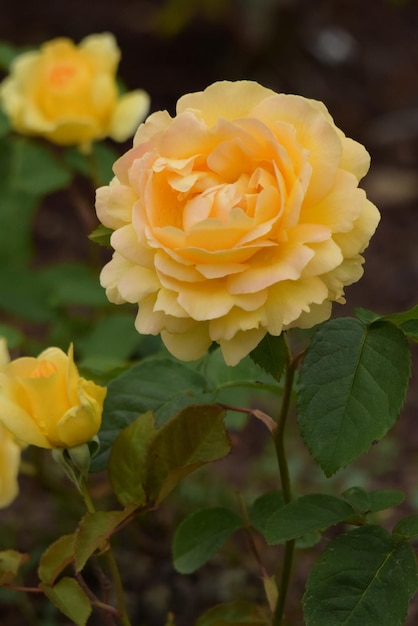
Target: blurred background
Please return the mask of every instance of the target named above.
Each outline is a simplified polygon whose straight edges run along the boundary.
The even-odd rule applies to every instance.
[[[36,46],[56,36],[67,36],[77,41],[90,34],[106,31],[114,32],[122,53],[120,75],[129,89],[143,88],[151,94],[151,110],[167,109],[173,115],[176,101],[183,93],[200,90],[215,80],[253,79],[275,90],[323,100],[338,126],[349,136],[365,144],[373,159],[370,172],[363,184],[371,200],[378,205],[383,218],[366,254],[365,275],[360,282],[347,290],[347,306],[336,309],[336,315],[350,314],[357,305],[383,313],[406,309],[418,303],[418,0],[227,0],[42,0],[0,0],[0,39],[16,46]],[[131,595],[141,595],[138,625],[163,625],[168,608],[175,608],[178,626],[191,626],[202,606],[227,599],[234,589],[251,595],[253,579],[247,580],[231,554],[227,572],[220,574],[215,565],[187,579],[176,578],[170,565],[169,536],[175,514],[166,509],[161,516],[138,530],[135,540],[143,544],[145,555],[140,563],[132,563],[127,548],[125,556],[132,582]],[[418,505],[418,394],[416,381],[411,387],[403,415],[389,439],[371,452],[353,472],[361,484],[363,471],[372,471],[372,486],[403,487],[413,507]],[[74,258],[83,253],[76,224],[68,210],[62,232],[49,229],[48,217],[55,208],[50,202],[35,225],[40,256]],[[0,511],[0,531],[15,539],[33,533],[49,518],[59,525],[49,503],[35,504],[43,510],[29,513],[31,529],[16,520],[26,509],[22,500],[9,511]],[[52,626],[66,623],[64,618],[44,612],[39,619],[28,609],[15,613],[14,598],[0,596],[1,626]],[[243,444],[237,462],[244,462],[252,454],[251,439]],[[412,605],[408,625],[418,624],[418,609]],[[295,626],[303,624],[297,608],[291,622]],[[303,591],[302,587],[293,593],[296,607]],[[193,500],[191,484],[187,497]],[[17,525],[11,533],[10,520]],[[161,542],[161,532],[168,536]]]

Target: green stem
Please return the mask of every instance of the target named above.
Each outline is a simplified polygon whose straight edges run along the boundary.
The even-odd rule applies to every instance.
[[[290,406],[294,379],[298,358],[291,360],[289,359],[286,365],[285,378],[282,403],[276,429],[273,434],[276,454],[279,468],[283,497],[286,504],[292,500],[291,483],[284,439],[285,428]],[[277,582],[278,586],[278,599],[274,613],[272,626],[281,626],[283,623],[284,612],[289,585],[294,551],[294,540],[286,542],[282,570],[280,578]]]
[[[128,616],[124,592],[119,570],[112,552],[109,541],[109,546],[104,554],[112,577],[117,600],[120,621],[123,626],[132,626]],[[87,508],[88,512],[92,513],[96,512],[96,510],[87,487],[86,482],[82,479],[80,482],[80,490]]]

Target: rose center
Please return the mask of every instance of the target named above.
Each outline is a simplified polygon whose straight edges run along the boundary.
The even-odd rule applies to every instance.
[[[62,88],[68,85],[68,84],[73,78],[77,72],[77,68],[73,64],[67,63],[56,64],[50,71],[49,76],[49,81],[52,87]]]

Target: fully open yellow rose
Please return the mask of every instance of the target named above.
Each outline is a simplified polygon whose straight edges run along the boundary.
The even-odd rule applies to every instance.
[[[21,454],[21,447],[11,433],[0,423],[0,508],[3,508],[11,504],[18,494],[18,476]],[[7,348],[6,340],[0,336],[0,371],[4,369],[9,361],[9,354]]]
[[[109,136],[117,141],[123,141],[132,135],[149,110],[149,97],[144,91],[138,90],[119,96],[116,81],[116,73],[120,55],[115,39],[110,33],[87,36],[77,47],[70,39],[60,38],[47,42],[37,51],[26,52],[18,56],[12,65],[10,74],[0,86],[0,98],[4,109],[16,130],[24,134],[42,136],[55,143],[62,145],[89,145],[92,141]]]
[[[330,317],[331,301],[343,302],[344,287],[358,280],[362,274],[362,255],[380,219],[376,208],[357,185],[369,168],[369,156],[364,147],[342,134],[322,103],[293,95],[277,94],[253,81],[217,82],[204,91],[183,96],[177,104],[177,115],[173,118],[166,112],[155,112],[137,129],[133,147],[114,166],[115,177],[109,186],[98,189],[96,206],[99,219],[114,231],[111,240],[115,253],[100,275],[110,301],[139,303],[136,329],[142,333],[160,334],[168,350],[181,359],[192,360],[202,356],[213,341],[219,343],[227,363],[233,365],[250,352],[267,333],[277,335],[291,327],[309,327]]]
[[[71,346],[67,354],[58,348],[52,347],[42,352],[38,357],[22,357],[10,362],[0,373],[0,421],[20,442],[45,448],[69,448],[88,441],[94,437],[100,428],[103,404],[106,393],[106,389],[80,376],[73,359],[73,350]]]

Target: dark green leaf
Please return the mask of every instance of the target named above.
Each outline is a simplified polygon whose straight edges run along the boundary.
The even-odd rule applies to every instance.
[[[405,499],[405,494],[401,490],[395,489],[383,488],[369,492],[370,505],[369,512],[376,512],[397,506],[402,503]]]
[[[352,487],[345,491],[342,495],[353,508],[360,513],[364,514],[370,511],[371,503],[370,496],[363,488],[355,486],[357,487]]]
[[[176,570],[181,573],[186,574],[196,571],[212,557],[232,535],[236,531],[242,527],[243,523],[240,517],[228,509],[221,507],[215,507],[201,510],[190,515],[180,524],[175,533],[173,544],[173,559]]]
[[[172,490],[181,479],[205,464],[222,458],[230,452],[230,440],[224,424],[225,411],[220,405],[214,405],[192,405],[183,409],[160,428],[148,447],[146,465],[146,476],[144,484],[145,491],[150,502],[160,503]]]
[[[272,514],[276,512],[283,507],[285,503],[283,495],[281,491],[275,491],[264,494],[257,499],[256,499],[249,511],[249,519],[254,528],[263,535],[265,535],[267,523]]]
[[[48,302],[51,307],[61,307],[79,305],[95,307],[103,307],[109,304],[104,291],[100,284],[98,271],[93,271],[88,267],[80,263],[69,263],[57,263],[42,270],[41,275],[43,280],[49,291],[48,298]]]
[[[406,543],[397,543],[386,530],[378,526],[365,526],[353,530],[330,542],[311,570],[303,602],[306,626],[353,626],[378,624],[380,626],[403,626],[405,619],[409,601],[416,591],[418,586],[416,558],[413,549]]]
[[[150,357],[143,360],[112,380],[109,384],[104,406],[102,425],[100,433],[101,449],[92,466],[95,470],[101,469],[105,466],[110,447],[112,443],[121,430],[131,423],[137,416],[150,410],[155,413],[157,425],[162,423],[187,405],[213,400],[215,394],[206,392],[207,384],[206,378],[186,365],[174,359],[167,357]]]
[[[4,71],[8,71],[10,66],[12,62],[24,49],[13,46],[5,41],[0,41],[0,68]]]
[[[284,370],[289,354],[284,335],[283,333],[279,336],[273,336],[268,333],[250,354],[250,356],[256,364],[260,366],[264,371],[271,375],[277,380],[279,380]]]
[[[97,185],[107,185],[114,176],[112,169],[115,162],[118,159],[119,155],[111,146],[103,142],[98,142],[93,144],[91,164],[95,171],[90,170],[94,180],[96,180]]]
[[[28,268],[26,267],[0,267],[0,308],[9,313],[34,322],[47,322],[53,319],[54,313],[48,305],[48,289],[44,282],[39,274]]]
[[[418,515],[415,514],[402,519],[395,525],[393,531],[393,535],[396,540],[405,540],[414,539],[418,537]]]
[[[36,196],[41,196],[63,188],[67,187],[71,180],[71,173],[57,161],[46,147],[31,140],[21,137],[15,139],[13,144],[12,167],[12,184],[15,189]]]
[[[77,349],[80,355],[78,362],[79,367],[83,367],[88,369],[109,370],[126,365],[126,361],[131,357],[141,344],[143,338],[135,329],[133,316],[127,313],[116,313],[103,317],[91,330],[91,332],[77,343]]]
[[[351,318],[341,318],[323,324],[314,336],[304,359],[299,381],[298,411],[302,436],[311,453],[328,476],[352,461],[368,449],[373,441],[381,439],[395,423],[405,398],[410,372],[410,355],[407,341],[401,330],[387,322],[374,322],[368,327],[358,320]]]
[[[144,488],[146,461],[148,448],[157,431],[153,414],[150,411],[141,415],[121,432],[112,446],[108,468],[110,480],[115,494],[122,505],[133,503],[139,506],[145,505],[147,501],[147,495]]]
[[[269,517],[265,529],[265,537],[268,543],[273,544],[285,543],[287,541],[298,538],[309,533],[326,529],[343,521],[350,518],[355,512],[348,502],[334,496],[323,494],[309,494],[292,501],[278,510]]]

